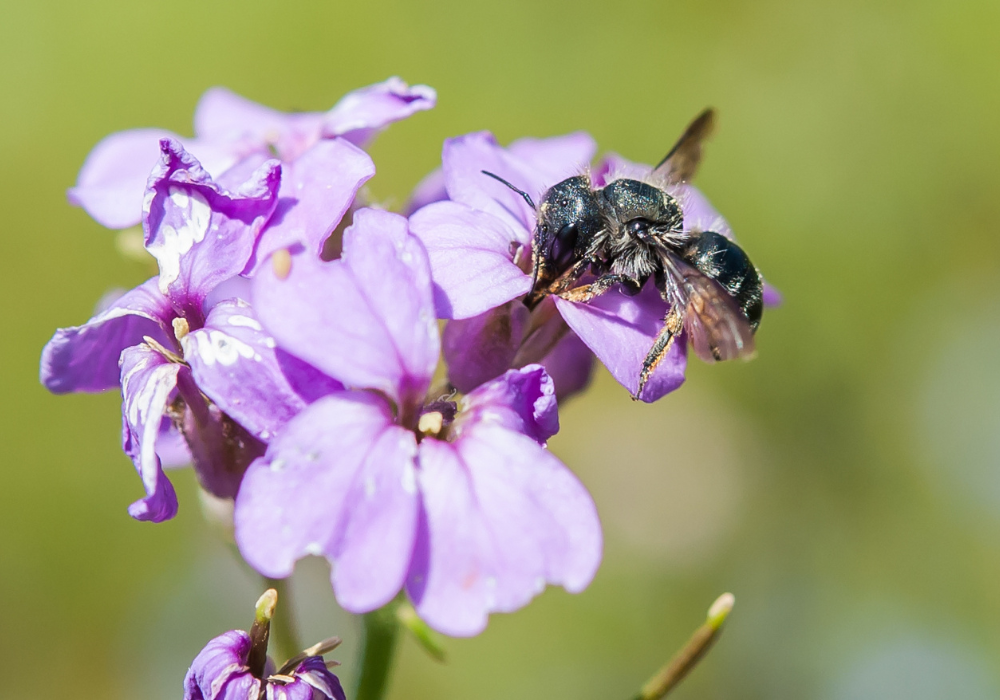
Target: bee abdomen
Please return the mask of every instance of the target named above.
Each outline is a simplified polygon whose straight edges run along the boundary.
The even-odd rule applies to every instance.
[[[756,269],[744,251],[737,244],[718,233],[707,231],[693,236],[685,249],[682,258],[705,275],[715,280],[734,298],[755,331],[759,325],[763,313],[762,282]]]

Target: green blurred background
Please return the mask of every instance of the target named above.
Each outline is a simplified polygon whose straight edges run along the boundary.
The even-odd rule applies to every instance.
[[[117,253],[115,236],[66,203],[64,193],[93,144],[111,131],[157,125],[188,135],[198,95],[218,84],[280,109],[325,110],[346,91],[395,75],[436,87],[440,106],[393,127],[370,149],[380,171],[370,186],[377,200],[398,206],[438,160],[444,137],[491,128],[501,141],[587,129],[604,148],[647,163],[660,157],[693,114],[712,104],[722,119],[698,180],[787,303],[765,314],[755,362],[713,367],[692,363],[685,387],[653,406],[637,405],[601,371],[591,392],[566,406],[553,447],[592,489],[605,525],[607,554],[594,584],[581,596],[550,590],[517,615],[495,616],[481,637],[448,641],[449,663],[439,666],[407,639],[391,692],[393,698],[626,698],[697,626],[715,595],[731,589],[738,601],[726,635],[676,698],[988,698],[1000,696],[1000,251],[1000,128],[1000,5],[993,0],[700,1],[503,3],[311,2],[18,2],[3,0],[0,27],[0,158],[3,410],[0,491],[0,651],[3,697],[179,698],[185,667],[210,636],[246,624],[261,585],[239,566],[202,519],[190,471],[174,473],[182,508],[176,521],[156,526],[131,521],[125,512],[141,485],[120,449],[117,395],[50,397],[37,382],[38,352],[56,327],[82,323],[108,288],[137,284],[149,270]],[[294,578],[297,621],[308,641],[340,633],[345,677],[351,678],[358,622],[336,609],[320,561],[305,561]]]

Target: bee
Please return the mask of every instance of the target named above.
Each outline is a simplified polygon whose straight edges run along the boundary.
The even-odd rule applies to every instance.
[[[588,174],[568,178],[546,190],[537,208],[529,195],[491,172],[482,171],[523,196],[537,214],[532,250],[532,287],[523,302],[531,309],[549,294],[577,302],[587,302],[618,285],[629,296],[637,295],[650,277],[668,308],[662,328],[644,360],[634,398],[639,398],[650,376],[684,330],[697,355],[707,363],[738,358],[749,359],[754,355],[754,337],[763,313],[763,279],[742,248],[719,232],[686,229],[681,204],[684,184],[692,180],[702,156],[702,143],[714,130],[715,112],[707,108],[689,126],[674,146],[645,179],[618,178],[601,188],[595,188]],[[588,273],[594,277],[586,283],[578,284]]]

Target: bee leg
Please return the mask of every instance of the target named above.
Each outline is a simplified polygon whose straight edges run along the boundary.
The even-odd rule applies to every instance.
[[[571,287],[583,274],[592,261],[588,258],[577,261],[574,265],[547,286],[539,290],[533,290],[529,292],[524,299],[524,303],[529,309],[533,309],[544,297],[554,294],[560,294]]]
[[[549,294],[562,294],[572,286],[583,274],[592,261],[587,258],[576,261],[573,266],[551,284],[545,292]]]
[[[638,292],[642,285],[636,280],[629,276],[617,274],[605,274],[592,283],[571,289],[558,294],[563,299],[576,302],[588,302],[594,298],[607,292],[613,285],[618,283],[622,284],[626,292],[631,296]]]
[[[669,351],[675,338],[681,333],[683,326],[683,316],[678,309],[677,305],[672,305],[664,320],[664,326],[661,330],[643,363],[636,392],[631,398],[638,401],[650,376]]]

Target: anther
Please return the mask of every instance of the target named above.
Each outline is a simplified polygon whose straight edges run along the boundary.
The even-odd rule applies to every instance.
[[[437,411],[433,411],[420,416],[418,423],[418,430],[422,435],[434,437],[441,433],[443,426],[443,414]]]
[[[177,317],[172,320],[172,324],[175,338],[179,341],[183,339],[190,331],[189,325],[186,319],[181,317]]]

